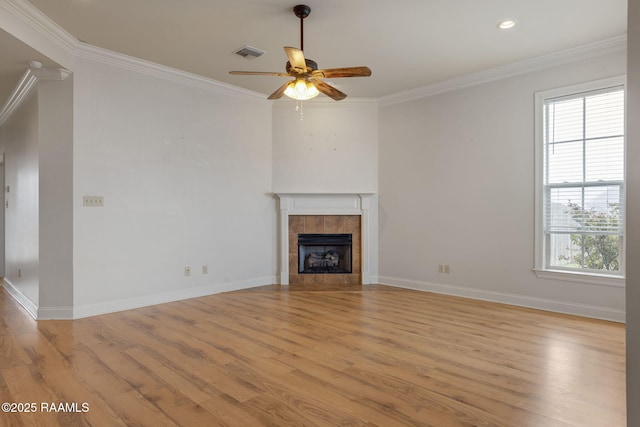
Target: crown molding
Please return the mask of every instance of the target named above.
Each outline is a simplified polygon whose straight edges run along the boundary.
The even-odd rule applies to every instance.
[[[129,71],[133,71],[152,76],[237,98],[258,99],[268,102],[264,94],[248,90],[173,68],[94,46],[81,42],[25,0],[0,0],[0,9],[4,9],[27,27],[46,39],[56,47],[62,50],[73,59],[78,58],[89,60]],[[74,66],[68,66],[72,71]]]
[[[597,42],[521,61],[443,81],[415,89],[381,97],[378,99],[380,107],[384,107],[407,102],[465,88],[532,72],[594,57],[626,50],[627,44],[626,34]]]
[[[29,68],[24,74],[16,87],[10,96],[0,110],[0,127],[4,124],[11,115],[21,104],[31,92],[36,85],[38,81],[45,80],[64,80],[71,74],[68,70],[57,68]]]
[[[122,69],[136,72],[209,91],[237,98],[247,98],[263,100],[267,102],[265,95],[257,92],[248,90],[224,83],[198,75],[130,56],[77,41],[76,49],[74,51],[74,55],[78,58],[89,60]]]
[[[28,2],[23,0],[2,0],[0,4],[10,13],[31,28],[48,39],[61,48],[71,53],[78,42],[77,39],[58,25],[43,13]]]
[[[0,0],[0,7],[73,58],[81,58],[191,86],[237,98],[266,100],[264,94],[248,90],[197,75],[83,43],[78,40],[25,0]],[[381,107],[402,103],[493,81],[610,53],[626,50],[626,34],[601,41],[522,61],[447,80],[422,87],[381,97],[376,99],[349,100],[349,102],[376,102]]]
[[[10,96],[0,110],[0,126],[4,125],[7,120],[29,94],[35,85],[37,80],[37,79],[30,70],[27,70]]]

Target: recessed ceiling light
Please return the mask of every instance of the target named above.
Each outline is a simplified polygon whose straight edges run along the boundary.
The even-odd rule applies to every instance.
[[[501,21],[497,24],[497,28],[501,30],[506,30],[514,28],[517,24],[516,20],[510,19],[506,19],[502,21]]]

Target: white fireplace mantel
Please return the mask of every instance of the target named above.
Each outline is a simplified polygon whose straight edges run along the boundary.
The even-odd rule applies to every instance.
[[[371,200],[375,194],[374,192],[361,192],[357,193],[275,193],[279,197],[280,217],[280,238],[279,242],[280,250],[280,285],[289,285],[289,215],[361,215],[362,254],[361,264],[362,268],[362,284],[372,284],[371,268],[372,264],[372,245],[377,245],[377,227],[371,227]]]

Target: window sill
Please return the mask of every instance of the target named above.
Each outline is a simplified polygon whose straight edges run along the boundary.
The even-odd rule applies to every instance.
[[[547,270],[535,269],[533,270],[538,278],[564,281],[577,282],[604,286],[621,287],[625,287],[625,278],[618,276],[599,274],[557,270]]]

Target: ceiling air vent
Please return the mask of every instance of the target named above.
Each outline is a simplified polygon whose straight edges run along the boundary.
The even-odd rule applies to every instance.
[[[258,57],[264,54],[266,52],[251,46],[245,45],[245,46],[235,51],[234,52],[234,53],[243,57],[246,58]]]

